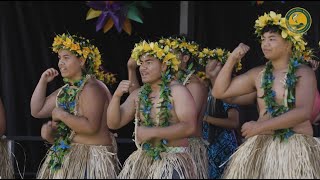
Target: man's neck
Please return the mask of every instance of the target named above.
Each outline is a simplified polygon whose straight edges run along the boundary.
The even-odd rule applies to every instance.
[[[68,82],[73,83],[74,83],[82,79],[82,75],[77,75],[79,76],[75,76],[70,78],[66,78]]]
[[[159,84],[161,83],[161,79],[159,79],[159,80],[152,83],[150,83],[150,85],[153,93],[154,92],[155,93],[156,92],[160,92],[160,88]]]
[[[285,58],[281,58],[274,60],[271,61],[272,65],[273,65],[273,69],[276,71],[287,69],[288,67],[289,62],[290,58],[288,57],[283,57]]]

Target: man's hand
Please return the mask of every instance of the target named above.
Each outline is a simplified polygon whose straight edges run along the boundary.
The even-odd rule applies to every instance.
[[[47,83],[51,82],[53,79],[59,75],[59,72],[53,68],[49,68],[51,69],[47,69],[41,76],[41,80]]]
[[[134,59],[130,57],[130,58],[127,63],[127,65],[128,69],[135,70],[136,70],[137,66],[138,67],[137,63]]]
[[[143,143],[153,138],[154,138],[152,134],[154,134],[150,131],[152,131],[152,129],[147,127],[140,126],[138,127],[137,128],[137,133],[136,131],[137,140],[139,144]]]
[[[114,96],[120,97],[124,96],[122,95],[129,92],[129,88],[133,86],[132,85],[131,81],[125,80],[123,80],[119,85],[114,94]]]
[[[61,119],[63,118],[61,118],[64,113],[65,113],[67,112],[62,109],[58,107],[56,107],[52,112],[52,120],[55,122],[63,121]]]
[[[42,138],[50,143],[54,143],[54,133],[56,130],[56,123],[55,123],[51,121],[48,122],[42,126],[41,131],[41,136]]]
[[[211,80],[217,79],[215,78],[217,77],[219,73],[222,68],[222,66],[221,62],[220,62],[216,60],[209,60],[208,64],[206,66],[206,74],[207,78],[209,78]]]
[[[242,136],[246,138],[246,139],[252,137],[261,133],[262,132],[261,130],[261,126],[259,122],[257,121],[252,121],[244,123],[241,129],[242,135]]]
[[[234,49],[229,58],[230,58],[235,61],[237,61],[241,60],[250,49],[250,47],[242,43],[240,43],[237,48]]]

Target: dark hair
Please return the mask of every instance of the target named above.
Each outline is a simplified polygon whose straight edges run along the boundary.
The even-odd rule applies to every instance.
[[[261,33],[262,35],[267,32],[273,33],[276,33],[281,34],[281,30],[278,25],[268,25],[264,27],[261,32],[263,33]]]
[[[187,42],[196,42],[188,36],[189,35],[183,34],[178,34],[180,35],[175,34],[175,35],[170,36],[171,38],[176,39],[182,39]],[[181,54],[185,55],[189,55],[190,57],[193,56],[187,53],[184,52]]]
[[[184,56],[189,56],[190,59],[189,60],[187,63],[187,67],[192,63],[194,64],[194,68],[198,69],[196,70],[200,69],[204,69],[200,67],[197,63],[196,58],[198,58],[193,56],[193,55],[186,52],[182,52],[180,53]],[[184,34],[177,34],[170,36],[171,38],[176,39],[182,39],[186,41],[187,42],[195,42],[195,41],[191,39],[188,35]]]

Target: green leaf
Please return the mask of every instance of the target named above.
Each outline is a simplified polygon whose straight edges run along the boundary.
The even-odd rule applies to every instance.
[[[193,68],[194,64],[195,63],[191,63],[188,68],[188,70],[191,70]]]
[[[142,18],[141,20],[141,16],[138,9],[136,8],[138,7],[132,6],[130,8],[129,6],[128,13],[127,17],[132,20],[140,23],[143,23]]]

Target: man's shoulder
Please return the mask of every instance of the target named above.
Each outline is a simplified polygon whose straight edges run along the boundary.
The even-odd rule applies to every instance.
[[[314,75],[314,72],[311,67],[308,66],[304,64],[301,64],[298,69],[297,71],[297,75],[301,76],[304,75]]]
[[[186,85],[187,89],[193,92],[195,92],[195,91],[201,94],[203,94],[201,93],[207,94],[208,90],[208,89],[204,83],[204,82],[200,80],[196,77],[192,79],[189,81],[191,82]]]
[[[262,71],[264,70],[265,66],[266,65],[262,65],[255,67],[249,70],[248,73],[249,71],[252,72],[254,74],[258,74]]]
[[[186,86],[183,85],[179,83],[180,84],[175,83],[173,84],[171,84],[170,87],[171,91],[173,94],[176,93],[184,93],[185,91],[189,92]]]
[[[203,84],[201,80],[197,77],[199,76],[194,75],[192,76],[191,76],[189,85],[190,84],[195,84],[202,85]]]
[[[245,75],[249,77],[251,78],[249,79],[256,80],[258,78],[260,78],[264,69],[265,69],[265,65],[260,65],[262,66],[258,66],[253,68],[249,70],[244,74],[242,75]]]
[[[101,93],[103,94],[108,92],[109,91],[106,85],[102,82],[96,79],[92,78],[93,79],[89,79],[83,88],[83,93],[93,94],[97,93],[101,94]]]
[[[140,92],[141,88],[137,88],[139,89],[136,89],[130,93],[130,96],[134,97],[138,97],[138,95]]]
[[[190,78],[190,83],[188,84],[194,84],[200,86],[204,86],[204,83],[200,80],[198,76],[194,75]]]
[[[180,83],[171,83],[170,86],[171,89],[182,88],[187,88],[185,86]]]

